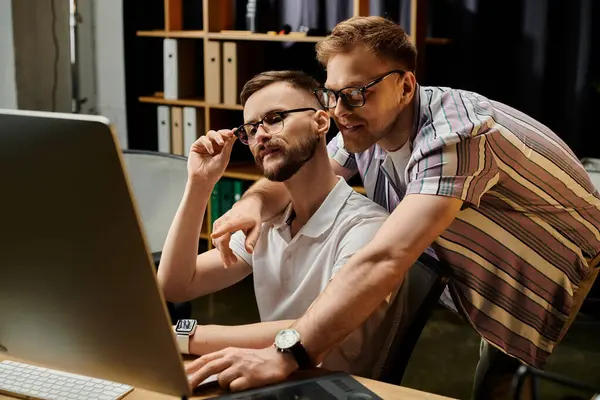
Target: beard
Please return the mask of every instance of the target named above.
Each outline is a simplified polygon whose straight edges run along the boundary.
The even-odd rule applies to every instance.
[[[289,148],[279,147],[278,153],[279,160],[271,166],[265,169],[263,163],[263,158],[255,157],[255,161],[263,176],[272,181],[281,182],[288,180],[298,172],[305,163],[312,159],[316,151],[319,141],[319,137],[312,137],[303,140],[293,147]],[[272,142],[267,145],[278,145]]]

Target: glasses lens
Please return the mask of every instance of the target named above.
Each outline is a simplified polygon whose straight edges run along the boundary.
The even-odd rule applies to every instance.
[[[266,131],[271,134],[275,134],[280,132],[283,128],[283,117],[278,113],[269,113],[264,116],[263,121],[263,125]]]
[[[315,94],[317,98],[321,105],[325,108],[334,108],[336,105],[336,97],[334,93],[326,89],[319,89],[315,91]]]
[[[252,125],[246,124],[247,125],[242,125],[236,132],[237,137],[238,137],[243,144],[248,144],[249,132],[254,128]]]
[[[364,101],[363,92],[358,88],[346,88],[340,93],[347,105],[355,107],[359,107],[363,105]]]

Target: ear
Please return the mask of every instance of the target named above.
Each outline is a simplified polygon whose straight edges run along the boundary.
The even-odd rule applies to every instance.
[[[317,129],[316,130],[316,134],[320,137],[325,137],[329,130],[330,124],[330,114],[325,111],[319,108],[314,115],[314,120],[316,124]]]
[[[401,90],[399,91],[400,95],[399,102],[401,105],[405,105],[409,103],[413,98],[415,94],[416,88],[416,79],[415,75],[411,71],[407,71],[402,78],[401,83]]]

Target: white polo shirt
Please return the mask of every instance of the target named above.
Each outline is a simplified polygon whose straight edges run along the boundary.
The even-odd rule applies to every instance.
[[[289,223],[293,212],[291,205],[282,213],[264,224],[253,254],[246,253],[244,246],[244,233],[237,232],[231,237],[230,248],[253,268],[254,289],[261,321],[296,319],[302,316],[327,285],[329,281],[347,262],[352,255],[369,243],[389,215],[385,209],[352,189],[342,177],[315,213],[292,239]],[[352,334],[324,360],[322,367],[357,374],[368,369],[372,362],[371,356],[378,350],[372,350],[376,345],[370,338],[381,321],[387,309],[387,302],[379,308],[362,327]]]

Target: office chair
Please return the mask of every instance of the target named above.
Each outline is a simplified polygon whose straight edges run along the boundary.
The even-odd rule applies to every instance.
[[[411,356],[426,323],[430,316],[450,278],[450,269],[430,255],[423,253],[408,272],[403,283],[391,304],[385,317],[377,331],[376,338],[382,345],[376,362],[370,378],[396,385],[400,385]]]
[[[573,380],[558,374],[544,371],[523,365],[516,371],[512,384],[514,400],[521,400],[526,385],[530,387],[531,400],[538,400],[538,384],[540,379],[583,392],[588,393],[587,397],[576,397],[572,395],[562,398],[565,400],[586,400],[584,399],[600,400],[600,387],[591,385]],[[526,381],[526,378],[531,378]]]
[[[169,229],[180,202],[187,180],[187,158],[171,154],[158,152],[135,150],[122,150],[126,168],[133,192],[141,217],[141,221],[156,268],[159,268],[160,260],[164,243]],[[191,317],[191,302],[177,303],[167,302],[167,306],[173,324],[179,319]]]
[[[597,278],[582,306],[581,310],[593,317],[596,321],[600,321],[600,279]],[[590,158],[582,158],[581,161],[588,174],[593,185],[600,191],[600,159]]]

